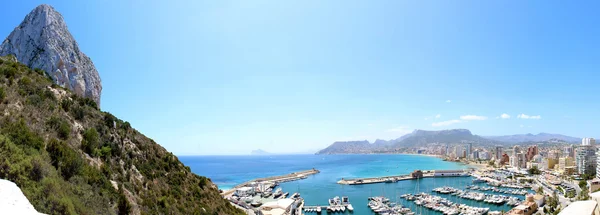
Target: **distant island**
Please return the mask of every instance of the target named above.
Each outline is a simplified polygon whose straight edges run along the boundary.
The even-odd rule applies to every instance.
[[[250,155],[272,155],[273,153],[268,152],[261,149],[259,149],[251,151]]]

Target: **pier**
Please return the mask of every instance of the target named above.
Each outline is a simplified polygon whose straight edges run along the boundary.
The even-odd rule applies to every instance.
[[[224,192],[220,194],[223,196],[228,196],[232,194],[236,191],[235,190],[240,188],[245,187],[251,186],[252,183],[265,182],[280,183],[298,180],[304,179],[311,175],[318,174],[320,171],[314,168],[310,170],[301,171],[279,176],[273,176],[264,178],[260,178],[245,182],[241,184],[237,185],[231,189]]]
[[[375,183],[391,183],[404,180],[409,180],[422,178],[439,177],[452,177],[469,176],[468,170],[429,170],[423,171],[419,170],[415,170],[415,171],[409,174],[405,175],[399,175],[376,177],[366,178],[346,179],[342,178],[337,184],[350,185],[372,184]]]

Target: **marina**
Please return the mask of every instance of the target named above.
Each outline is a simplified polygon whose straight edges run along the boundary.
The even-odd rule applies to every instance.
[[[344,211],[339,207],[331,207],[328,201],[338,195],[341,202],[343,197],[348,197],[353,210],[352,214],[369,215],[381,214],[374,211],[369,205],[369,197],[383,197],[389,199],[388,203],[379,207],[400,210],[400,214],[413,212],[423,215],[438,215],[443,213],[415,204],[400,196],[407,193],[416,194],[424,191],[429,193],[433,189],[444,186],[465,189],[468,185],[487,186],[482,183],[473,183],[474,177],[448,177],[440,171],[438,177],[424,177],[408,180],[400,180],[393,182],[349,185],[337,183],[343,178],[371,178],[386,177],[386,175],[409,176],[414,170],[414,163],[419,163],[419,167],[427,171],[422,171],[424,176],[433,173],[427,170],[439,169],[446,170],[466,169],[469,167],[453,162],[445,162],[438,158],[409,155],[333,155],[324,156],[304,155],[288,155],[286,156],[260,157],[223,157],[219,158],[243,165],[235,168],[225,169],[216,169],[210,171],[224,171],[218,176],[214,176],[216,183],[221,184],[225,181],[235,180],[235,183],[226,188],[232,188],[244,182],[239,181],[256,181],[251,178],[261,178],[261,175],[287,175],[286,172],[300,172],[306,166],[314,166],[320,173],[309,176],[305,179],[279,183],[268,192],[255,192],[251,197],[247,196],[234,201],[249,208],[246,212],[262,209],[272,208],[268,214],[275,214],[279,205],[287,207],[289,214],[317,214],[350,214],[349,206],[345,207]],[[507,204],[493,204],[462,198],[452,195],[435,194],[455,203],[481,208],[489,208],[489,211],[510,211],[513,207]],[[270,187],[269,183],[265,182],[247,183],[254,186],[255,190]],[[282,194],[289,193],[285,199],[275,199],[273,194],[278,192]],[[213,158],[199,161],[197,163],[209,164],[219,159]],[[244,189],[238,194],[242,195],[252,191]],[[502,178],[502,183],[517,183]],[[493,194],[493,190],[485,191],[476,190],[483,193]],[[216,165],[203,165],[204,168],[211,168]],[[275,167],[275,171],[265,171]],[[329,205],[332,211],[326,211]],[[504,187],[496,187],[500,189],[509,189]],[[300,197],[295,199],[291,197]]]

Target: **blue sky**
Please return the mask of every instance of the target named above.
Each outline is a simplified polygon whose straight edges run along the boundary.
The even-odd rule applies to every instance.
[[[548,132],[581,137],[599,137],[599,100],[600,36],[598,2],[530,1],[344,1],[340,0],[264,1],[124,1],[120,0],[86,1],[32,1],[4,1],[0,21],[0,36],[6,37],[36,5],[47,2],[61,12],[80,47],[95,63],[103,82],[102,109],[130,122],[134,127],[176,154],[247,154],[254,149],[285,153],[318,150],[337,140],[386,139],[396,138],[415,129],[435,130],[457,128],[466,128],[479,135],[495,135]],[[510,118],[502,119],[501,114],[508,114]]]

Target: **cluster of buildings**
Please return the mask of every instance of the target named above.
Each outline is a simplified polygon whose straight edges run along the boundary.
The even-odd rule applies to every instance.
[[[506,148],[502,146],[497,146],[490,148],[473,148],[473,143],[463,143],[452,145],[446,144],[431,150],[437,154],[441,155],[451,160],[486,161],[493,161],[498,166],[509,166],[521,169],[529,169],[534,167],[544,171],[552,171],[564,175],[594,175],[600,171],[600,159],[597,159],[600,154],[597,150],[594,138],[583,138],[581,144],[570,145],[566,146],[551,146],[540,149],[537,145],[521,146],[515,146]]]

